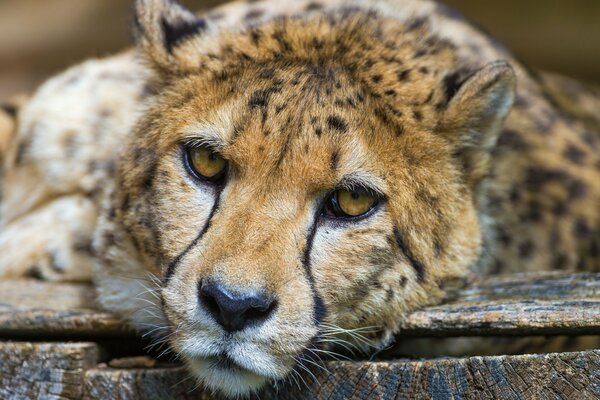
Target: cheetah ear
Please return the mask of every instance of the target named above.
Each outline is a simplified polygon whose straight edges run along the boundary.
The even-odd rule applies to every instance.
[[[495,146],[505,120],[511,109],[515,98],[516,76],[511,66],[506,61],[498,61],[489,64],[474,73],[460,85],[454,85],[453,89],[455,93],[449,101],[443,114],[441,122],[441,127],[454,145],[456,154],[460,156],[465,166],[465,172],[472,187],[476,186],[489,172],[491,164],[491,153]]]
[[[188,45],[196,39],[209,33],[211,29],[207,20],[197,16],[173,0],[134,0],[133,33],[139,50],[145,58],[161,73],[180,72],[192,67],[194,62],[190,57],[186,57],[180,48]]]

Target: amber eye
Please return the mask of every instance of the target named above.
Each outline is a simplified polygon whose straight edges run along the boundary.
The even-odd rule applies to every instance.
[[[190,166],[196,174],[210,181],[215,181],[220,179],[225,173],[227,166],[227,161],[221,156],[210,149],[205,147],[192,147],[188,149],[188,157]]]
[[[359,189],[350,191],[342,189],[336,191],[332,194],[326,207],[326,213],[339,218],[357,217],[366,214],[376,206],[379,200],[374,194],[368,191]]]

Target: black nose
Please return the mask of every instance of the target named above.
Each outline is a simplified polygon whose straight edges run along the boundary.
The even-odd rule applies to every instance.
[[[201,280],[199,287],[199,301],[227,332],[232,332],[242,330],[248,326],[260,324],[266,320],[276,307],[276,302],[274,299],[263,292],[257,291],[253,291],[243,292],[230,290],[220,283],[209,280]]]

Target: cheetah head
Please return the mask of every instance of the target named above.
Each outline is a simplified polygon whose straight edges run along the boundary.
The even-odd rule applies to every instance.
[[[105,306],[127,313],[136,326],[165,340],[204,385],[230,396],[245,395],[310,365],[338,344],[366,350],[389,343],[408,311],[440,300],[444,281],[462,277],[481,255],[482,237],[476,196],[489,169],[490,153],[514,98],[514,72],[504,61],[477,67],[463,65],[452,45],[439,39],[424,26],[394,21],[369,10],[339,8],[298,17],[276,19],[239,31],[223,31],[169,0],[139,0],[136,4],[136,31],[139,57],[153,70],[152,93],[121,157],[116,186],[103,222],[111,234],[105,235],[104,278],[98,278]],[[133,289],[130,276],[155,276],[152,290]]]

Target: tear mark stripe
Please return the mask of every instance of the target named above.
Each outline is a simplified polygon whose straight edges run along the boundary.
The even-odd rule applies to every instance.
[[[313,295],[314,309],[313,308],[314,322],[317,327],[324,318],[326,314],[326,310],[325,305],[321,297],[315,287],[315,282],[311,267],[311,255],[312,247],[317,228],[318,218],[320,214],[320,207],[313,219],[312,224],[307,236],[306,243],[306,247],[302,258],[302,262],[311,291]]]
[[[219,190],[216,196],[215,201],[208,218],[201,230],[194,240],[177,256],[170,262],[166,270],[165,275],[165,285],[167,284],[174,273],[177,266],[181,261],[199,242],[208,230],[210,228],[211,222],[219,207],[221,194],[221,190]]]

